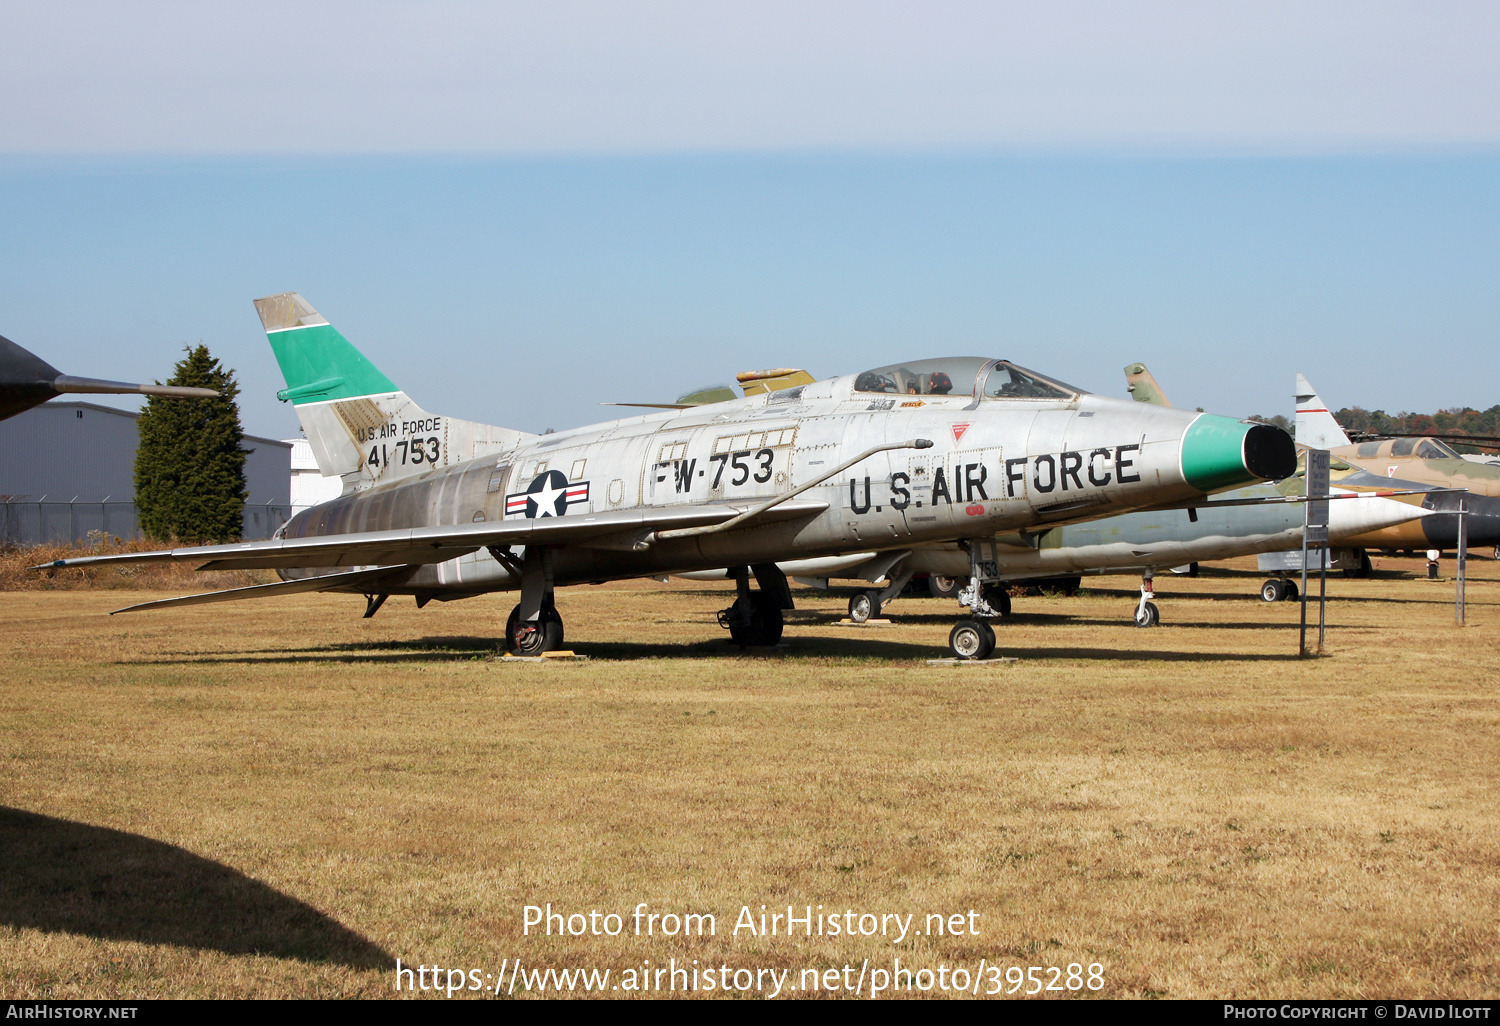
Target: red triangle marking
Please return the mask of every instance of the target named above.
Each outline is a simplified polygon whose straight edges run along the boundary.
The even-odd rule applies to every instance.
[[[968,423],[954,424],[951,427],[955,443],[959,442],[970,426],[969,422]]]

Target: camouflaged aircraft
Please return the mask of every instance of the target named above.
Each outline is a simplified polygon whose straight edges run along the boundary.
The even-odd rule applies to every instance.
[[[1292,439],[1279,429],[1228,418],[1101,397],[1007,361],[978,356],[917,360],[714,404],[657,412],[540,436],[436,415],[421,409],[297,294],[285,293],[254,301],[288,387],[278,396],[293,403],[321,470],[344,479],[344,495],[297,515],[274,540],[62,560],[48,566],[157,561],[196,561],[200,569],[273,568],[284,578],[278,583],[144,603],[131,610],[302,592],[363,593],[368,617],[391,595],[413,595],[418,603],[519,589],[504,635],[512,652],[532,656],[560,648],[565,634],[553,593],[557,586],[731,567],[738,597],[719,617],[739,645],[775,645],[792,597],[778,562],[964,541],[974,588],[995,577],[986,559],[996,535],[1025,532],[1146,508],[1205,504],[1208,494],[1294,473]],[[960,658],[981,658],[993,648],[994,632],[980,615],[958,622],[949,644]]]
[[[1500,553],[1500,466],[1469,461],[1438,438],[1410,437],[1353,443],[1305,377],[1300,372],[1296,378],[1296,437],[1298,444],[1327,449],[1335,459],[1376,477],[1408,481],[1438,489],[1465,489],[1467,493],[1455,491],[1434,494],[1425,504],[1437,514],[1415,522],[1374,530],[1345,543],[1355,547],[1410,551],[1455,549],[1458,541],[1458,508],[1461,501],[1466,512],[1466,544],[1470,546],[1495,546]]]
[[[203,388],[150,384],[137,384],[65,375],[39,357],[6,338],[0,336],[0,420],[7,419],[63,394],[139,394],[183,398],[211,398],[219,395],[214,390]]]

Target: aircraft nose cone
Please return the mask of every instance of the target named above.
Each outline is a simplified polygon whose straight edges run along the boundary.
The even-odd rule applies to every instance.
[[[1193,487],[1206,493],[1258,480],[1278,480],[1294,473],[1296,469],[1296,450],[1290,435],[1278,428],[1267,425],[1252,425],[1226,417],[1204,414],[1196,419],[1184,434],[1181,445],[1181,466],[1184,479]]]
[[[1423,520],[1422,527],[1432,547],[1443,549],[1456,548],[1458,537],[1458,517],[1456,511],[1461,500],[1467,512],[1465,531],[1467,545],[1471,547],[1487,546],[1500,544],[1500,498],[1472,493],[1445,493],[1428,497],[1423,505],[1435,512]]]

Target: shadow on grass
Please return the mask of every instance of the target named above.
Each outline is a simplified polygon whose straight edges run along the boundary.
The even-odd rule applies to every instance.
[[[0,924],[99,938],[214,950],[233,955],[256,954],[369,969],[394,967],[394,958],[368,940],[308,906],[234,870],[171,845],[133,834],[0,806]]]
[[[600,661],[730,659],[851,659],[896,662],[950,657],[945,641],[935,637],[931,642],[902,641],[872,636],[869,628],[846,628],[835,634],[790,633],[774,648],[739,647],[730,643],[725,636],[684,643],[566,641],[567,649]],[[120,665],[165,665],[396,664],[493,660],[499,643],[492,637],[435,637],[405,641],[341,643],[313,648],[242,650],[207,654],[171,653],[175,657],[128,661]],[[1199,653],[1138,648],[1016,647],[1007,643],[1005,623],[996,624],[997,654],[1033,659],[1142,660],[1218,662],[1278,660],[1297,657],[1258,653]],[[1016,617],[1013,623],[1035,625],[1048,622],[1118,626],[1129,621],[1091,620],[1060,615],[1049,617]],[[955,617],[902,617],[897,623],[950,626]],[[1221,629],[1268,629],[1265,623],[1227,624],[1215,623],[1200,626]],[[805,622],[792,627],[813,628],[826,627],[828,622]],[[1289,633],[1296,625],[1283,625]]]

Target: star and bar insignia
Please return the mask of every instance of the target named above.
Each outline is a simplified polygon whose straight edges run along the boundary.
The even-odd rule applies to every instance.
[[[589,501],[589,482],[568,483],[566,475],[557,470],[549,470],[537,476],[524,491],[506,495],[505,516],[523,515],[529,519],[563,516],[571,505]]]

